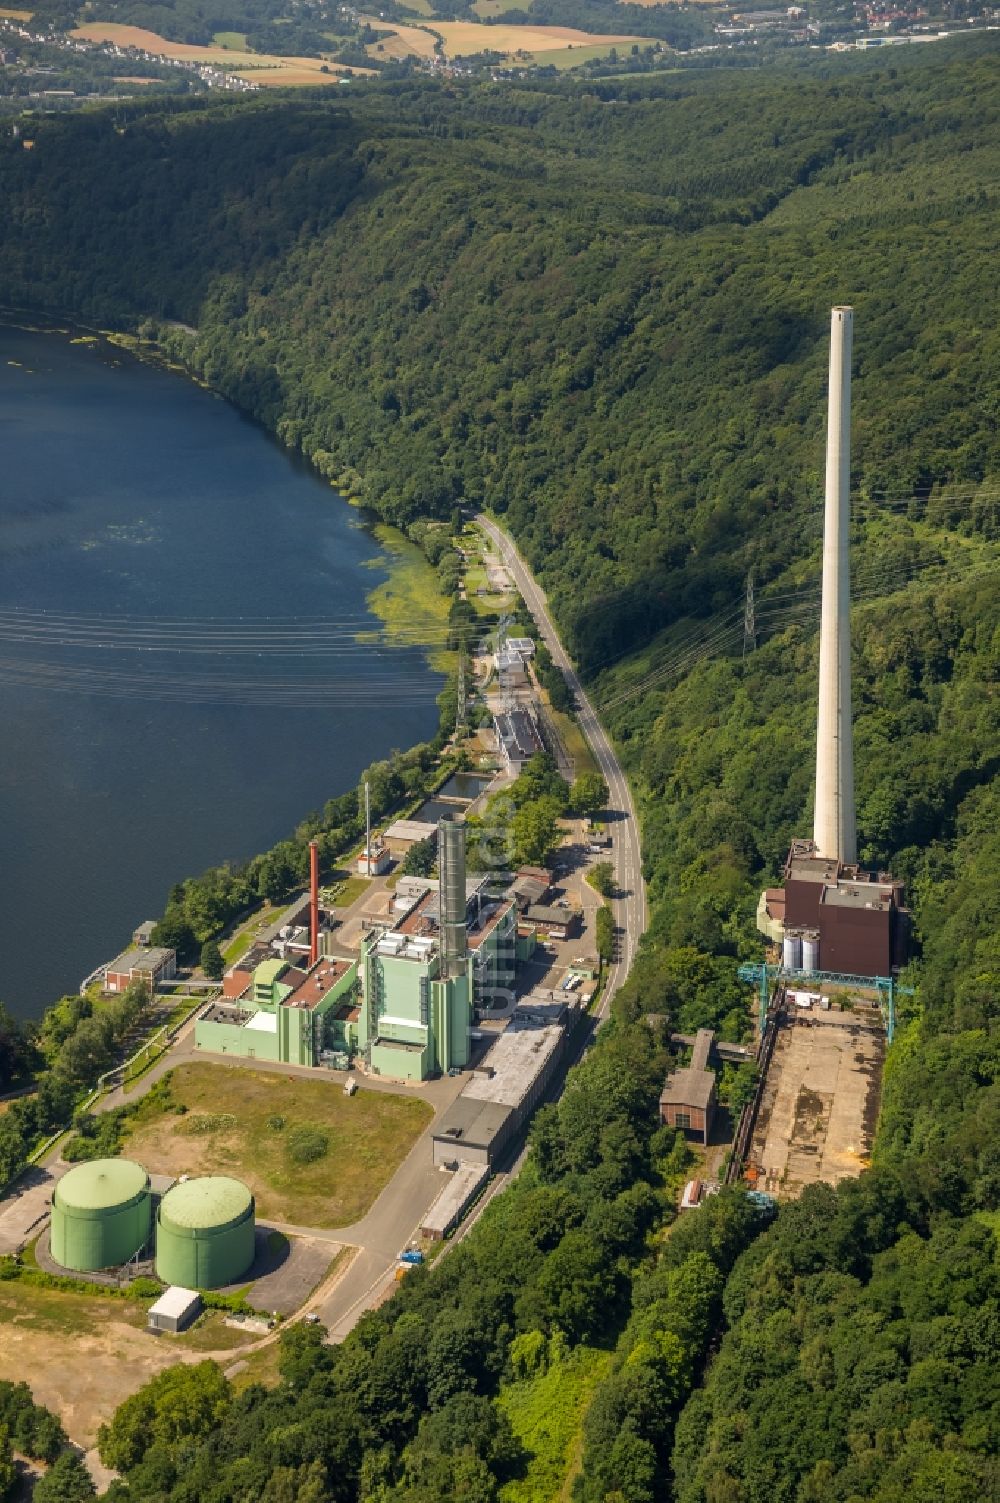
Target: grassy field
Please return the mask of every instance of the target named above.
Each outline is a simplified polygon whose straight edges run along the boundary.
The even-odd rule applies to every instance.
[[[590,60],[607,58],[614,47],[618,50],[619,56],[623,56],[631,50],[631,42],[624,46],[610,41],[589,46],[575,44],[566,49],[531,52],[528,56],[533,66],[552,66],[562,72],[581,66]]]
[[[243,930],[226,946],[222,950],[223,958],[227,965],[231,965],[243,956],[252,945],[254,930],[249,926]]]
[[[222,949],[223,958],[227,965],[242,957],[250,947],[261,930],[277,922],[285,905],[266,906],[252,915],[245,925]]]
[[[332,900],[334,906],[344,908],[348,907],[352,904],[366,891],[370,884],[370,879],[359,875],[354,875],[348,877],[337,885]]]
[[[188,1108],[183,1116],[158,1103],[140,1110],[124,1151],[154,1173],[230,1173],[244,1180],[254,1191],[259,1216],[300,1225],[331,1227],[352,1223],[369,1208],[433,1113],[429,1105],[420,1099],[362,1089],[349,1099],[332,1079],[309,1079],[255,1071],[249,1067],[193,1062],[180,1065],[169,1075],[171,1103]],[[302,1165],[291,1162],[287,1148],[290,1133],[299,1125],[317,1128],[328,1137],[328,1151],[318,1161]],[[284,1125],[276,1131],[267,1122],[281,1119]]]
[[[485,19],[491,18],[508,12],[512,10],[527,8],[522,0],[475,0],[472,8],[475,13]]]
[[[440,591],[436,572],[420,549],[394,528],[379,524],[373,531],[389,558],[389,577],[367,595],[367,605],[384,622],[386,639],[408,646],[423,641],[432,644],[441,640],[447,627],[450,602]],[[442,647],[430,646],[427,659],[435,669],[445,674],[451,666],[453,655]],[[386,566],[384,557],[371,560],[370,568],[383,570]],[[359,641],[370,639],[372,634],[360,633]]]
[[[485,565],[481,562],[470,561],[465,568],[464,579],[466,598],[478,615],[493,617],[512,609],[519,597],[516,592],[478,594],[487,584],[487,575]],[[467,551],[475,539],[463,538],[462,542]],[[482,555],[481,548],[475,548],[475,552],[481,559]]]
[[[576,775],[586,772],[598,771],[597,765],[589,746],[576,720],[566,713],[555,710],[547,703],[546,710],[568,754],[573,761]]]
[[[247,1354],[246,1358],[236,1360],[229,1369],[224,1369],[230,1374],[234,1391],[238,1395],[257,1382],[268,1388],[276,1387],[279,1381],[279,1365],[281,1350],[277,1341],[272,1341]]]
[[[242,51],[247,51],[246,34],[233,31],[220,31],[213,34],[213,45],[229,50]]]
[[[510,1421],[514,1434],[530,1455],[524,1476],[503,1486],[500,1495],[502,1503],[553,1503],[569,1495],[570,1482],[579,1465],[582,1422],[596,1384],[604,1376],[611,1359],[611,1353],[582,1345],[566,1357],[552,1362],[544,1373],[503,1386],[498,1402]]]
[[[254,82],[269,86],[314,86],[337,83],[340,75],[345,71],[341,65],[327,62],[322,58],[289,57],[238,50],[226,45],[203,46],[170,41],[149,30],[124,24],[100,22],[85,24],[70,34],[94,42],[109,41],[123,47],[133,47],[157,55],[180,59],[201,65],[216,64],[231,73],[246,73]],[[237,33],[222,33],[233,37]]]

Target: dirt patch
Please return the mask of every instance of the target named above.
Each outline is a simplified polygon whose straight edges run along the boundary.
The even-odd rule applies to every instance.
[[[374,893],[363,903],[361,912],[367,916],[382,917],[388,916],[393,908],[394,898],[393,892],[384,889]]]
[[[76,1444],[89,1448],[94,1442],[99,1424],[108,1418],[121,1402],[150,1378],[178,1360],[178,1353],[144,1332],[145,1312],[138,1309],[134,1317],[124,1315],[122,1302],[24,1288],[13,1283],[0,1288],[0,1319],[3,1323],[0,1341],[0,1378],[14,1382],[28,1380],[36,1401],[55,1411]],[[38,1298],[42,1295],[50,1296],[47,1305]],[[17,1302],[16,1310],[7,1306],[7,1301]]]
[[[750,1158],[760,1169],[759,1188],[783,1197],[796,1198],[807,1184],[822,1180],[833,1183],[860,1174],[868,1165],[878,1112],[885,1037],[877,1020],[833,1011],[806,1017],[787,1017],[779,1032],[762,1097]]]

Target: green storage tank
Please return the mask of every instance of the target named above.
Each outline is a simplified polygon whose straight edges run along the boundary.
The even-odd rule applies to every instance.
[[[165,1283],[193,1289],[213,1289],[239,1280],[253,1263],[255,1238],[255,1206],[252,1194],[242,1182],[226,1176],[206,1176],[185,1180],[172,1187],[161,1200],[157,1218],[156,1273]]]
[[[53,1259],[64,1268],[77,1271],[93,1271],[123,1265],[144,1247],[149,1239],[151,1224],[150,1178],[140,1165],[127,1159],[104,1159],[78,1164],[61,1179],[53,1192],[50,1243]]]

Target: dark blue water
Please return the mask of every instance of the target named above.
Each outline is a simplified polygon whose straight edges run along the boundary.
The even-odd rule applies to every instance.
[[[364,599],[381,578],[379,547],[337,495],[224,402],[178,376],[133,360],[108,345],[73,344],[64,336],[0,328],[0,997],[19,1015],[34,1015],[127,942],[136,922],[161,914],[171,884],[214,863],[244,859],[291,832],[303,815],[352,785],[370,761],[434,733],[439,684],[418,647],[358,646],[357,631],[380,628]]]

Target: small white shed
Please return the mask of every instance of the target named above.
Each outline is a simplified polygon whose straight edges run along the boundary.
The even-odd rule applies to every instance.
[[[170,1286],[148,1310],[148,1329],[176,1333],[184,1329],[200,1312],[202,1304],[201,1296],[198,1292],[178,1286]]]

